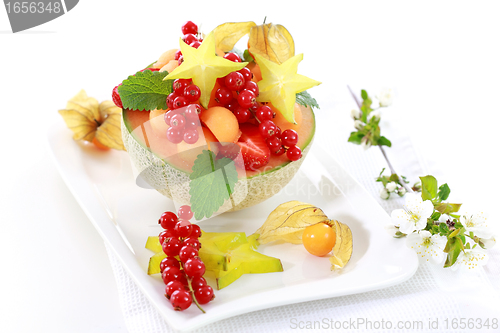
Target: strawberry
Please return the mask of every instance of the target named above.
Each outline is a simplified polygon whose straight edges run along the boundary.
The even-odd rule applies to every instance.
[[[240,130],[243,132],[236,144],[241,152],[244,164],[246,170],[253,171],[264,166],[269,162],[271,153],[265,141],[260,134],[258,126],[253,125],[248,123],[240,124]],[[237,155],[237,150],[235,145],[229,145],[220,151],[223,156],[234,159]]]
[[[118,107],[123,109],[123,105],[122,104],[121,99],[118,92],[118,88],[121,84],[121,83],[117,86],[115,86],[112,92],[112,99],[115,105]]]

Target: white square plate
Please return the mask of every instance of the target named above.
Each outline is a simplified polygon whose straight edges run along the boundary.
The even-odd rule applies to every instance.
[[[281,244],[268,244],[259,246],[259,252],[281,259],[285,272],[245,275],[223,290],[215,291],[216,300],[204,306],[205,315],[195,305],[182,312],[176,312],[164,296],[164,285],[159,274],[150,277],[146,274],[149,257],[153,254],[144,248],[147,236],[158,235],[161,229],[157,222],[162,212],[174,209],[173,202],[155,191],[141,188],[136,185],[129,159],[126,152],[112,151],[102,152],[89,145],[80,144],[72,140],[70,131],[58,122],[48,133],[48,142],[57,168],[72,193],[100,234],[114,252],[130,275],[172,328],[179,330],[191,330],[222,319],[257,310],[288,304],[365,292],[386,287],[403,282],[414,274],[418,265],[417,255],[408,249],[401,241],[390,236],[383,227],[390,223],[390,218],[368,193],[345,171],[333,157],[315,143],[296,176],[279,194],[256,206],[236,212],[226,213],[202,222],[200,226],[206,231],[242,231],[250,235],[263,224],[269,213],[282,203],[291,200],[298,200],[319,206],[331,219],[336,219],[348,225],[352,231],[354,248],[352,258],[346,267],[340,272],[331,272],[328,258],[321,258],[309,255],[301,245]],[[208,281],[213,287],[215,281],[209,277]]]

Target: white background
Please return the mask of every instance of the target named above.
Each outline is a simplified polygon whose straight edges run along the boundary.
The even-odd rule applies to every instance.
[[[394,109],[385,113],[387,122],[393,117],[403,121],[408,132],[427,158],[439,166],[452,190],[452,200],[480,207],[489,214],[492,222],[498,221],[498,179],[500,90],[499,3],[494,1],[414,1],[286,2],[275,4],[268,1],[215,2],[203,1],[112,1],[82,0],[74,9],[56,20],[20,33],[12,35],[5,10],[0,9],[0,152],[1,158],[0,207],[0,332],[126,332],[124,321],[119,307],[115,283],[103,243],[59,176],[47,152],[45,136],[51,124],[62,121],[57,111],[82,88],[99,100],[110,99],[112,88],[126,77],[155,60],[163,51],[177,46],[181,24],[188,19],[197,22],[206,33],[221,23],[229,21],[254,21],[259,24],[267,17],[267,21],[284,25],[294,37],[297,53],[306,53],[298,72],[324,83],[310,91],[322,108],[317,113],[319,120],[332,121],[348,117],[350,108],[345,86],[351,84],[356,87],[390,86],[396,89],[398,94]]]

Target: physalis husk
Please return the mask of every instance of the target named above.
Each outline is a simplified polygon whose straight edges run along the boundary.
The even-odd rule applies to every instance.
[[[82,90],[67,102],[66,109],[58,111],[63,118],[66,124],[74,133],[73,140],[82,140],[91,142],[95,139],[101,144],[109,148],[121,150],[125,150],[122,140],[120,119],[122,110],[111,101],[103,101],[100,105],[96,99],[88,96],[84,90]]]
[[[295,244],[302,244],[302,235],[306,227],[316,224],[324,222],[334,228],[336,233],[336,242],[329,259],[332,265],[332,269],[344,267],[350,259],[353,247],[352,234],[350,228],[346,225],[338,221],[329,219],[319,207],[298,201],[291,201],[282,204],[272,211],[262,226],[255,232],[261,236],[257,239],[262,244],[274,241],[280,241]]]

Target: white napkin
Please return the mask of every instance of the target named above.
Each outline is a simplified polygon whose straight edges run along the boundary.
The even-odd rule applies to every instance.
[[[384,289],[360,294],[271,308],[234,317],[205,326],[197,331],[204,332],[283,332],[301,328],[305,329],[368,332],[444,331],[449,332],[476,331],[471,329],[460,329],[460,318],[473,319],[477,329],[479,321],[493,323],[493,318],[500,319],[500,249],[494,248],[489,251],[490,259],[487,266],[472,273],[456,273],[431,264],[422,263],[413,277],[404,283]],[[317,137],[314,143],[324,145],[373,196],[388,213],[404,204],[404,199],[398,198],[383,200],[378,196],[382,185],[373,181],[386,164],[377,146],[365,151],[360,147],[346,142],[353,122],[349,117],[349,111],[354,104],[345,103],[334,106],[331,118],[318,123],[318,133],[328,133],[328,140]],[[127,326],[131,333],[173,332],[128,275],[112,252],[108,251],[110,260],[116,279],[121,304]],[[397,116],[382,117],[383,134],[392,140],[394,146],[386,151],[396,170],[413,182],[420,176],[431,174],[440,179],[440,172],[427,163],[409,137],[399,131]],[[321,123],[329,123],[330,130],[321,130]],[[495,330],[491,325],[485,332],[500,331],[500,326]],[[406,246],[403,238],[400,246]]]

